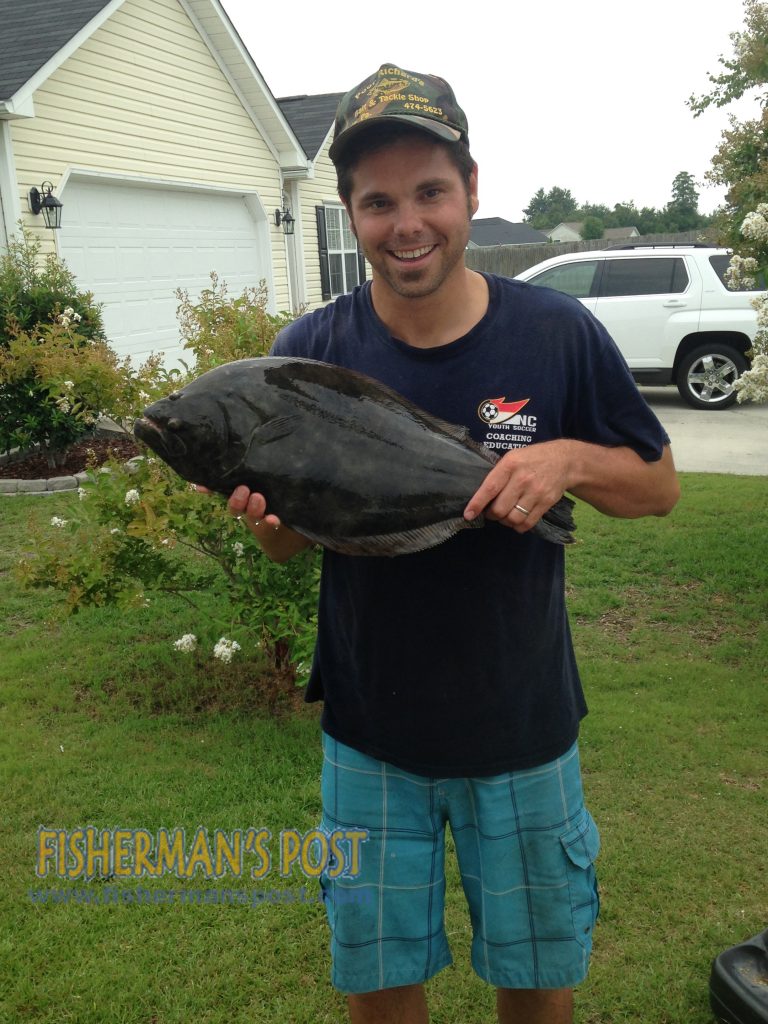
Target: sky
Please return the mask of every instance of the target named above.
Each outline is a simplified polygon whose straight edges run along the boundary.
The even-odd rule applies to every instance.
[[[741,120],[759,113],[755,99],[745,99],[727,109],[709,109],[695,119],[685,100],[709,90],[708,74],[722,70],[717,57],[733,54],[729,34],[744,27],[743,0],[692,3],[688,0],[580,0],[542,0],[530,3],[444,0],[434,4],[401,2],[352,4],[335,0],[264,4],[251,0],[220,0],[275,97],[348,91],[386,62],[412,71],[434,73],[448,80],[468,118],[471,150],[479,168],[480,217],[498,216],[518,223],[535,192],[557,186],[570,190],[577,202],[612,205],[621,201],[660,209],[670,201],[673,178],[681,171],[690,172],[699,188],[699,212],[710,213],[723,201],[723,191],[704,180],[731,111]]]

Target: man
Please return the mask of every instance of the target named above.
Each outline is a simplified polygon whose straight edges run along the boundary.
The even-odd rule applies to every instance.
[[[428,1019],[424,982],[451,961],[443,924],[443,852],[445,823],[450,821],[473,927],[472,967],[497,990],[498,1020],[504,1024],[568,1024],[572,1019],[572,989],[586,974],[597,904],[594,867],[599,837],[583,802],[576,744],[579,722],[586,710],[572,651],[564,603],[564,549],[529,534],[534,523],[567,491],[612,516],[666,515],[678,500],[678,487],[667,437],[639,395],[611,339],[578,302],[558,293],[468,270],[462,258],[477,207],[477,168],[469,153],[466,120],[447,82],[386,64],[341,100],[330,154],[338,173],[340,195],[372,272],[372,281],[288,326],[275,342],[274,353],[322,359],[370,374],[442,419],[467,425],[475,439],[504,453],[464,511],[468,520],[483,514],[488,522],[426,552],[389,559],[324,554],[317,647],[306,699],[324,701],[323,824],[368,829],[358,877],[323,880],[332,932],[333,982],[347,994],[352,1024],[424,1024]],[[283,561],[308,543],[270,513],[262,495],[238,487],[229,501],[231,512],[244,517],[268,556]],[[368,900],[334,898],[355,889]]]

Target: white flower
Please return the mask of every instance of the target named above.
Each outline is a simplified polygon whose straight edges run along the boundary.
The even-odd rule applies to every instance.
[[[66,308],[65,307],[64,314],[68,316],[73,316],[75,311],[73,307],[70,306]]]
[[[79,323],[82,319],[81,315],[79,313],[73,312],[72,319],[77,323]]]
[[[182,651],[189,652],[195,650],[198,641],[194,634],[185,634],[179,639],[175,641],[173,645],[175,649]]]
[[[231,662],[234,653],[240,649],[240,645],[235,640],[230,640],[225,637],[221,637],[214,648],[214,657],[226,663]]]
[[[53,516],[50,521],[50,525],[59,528],[66,526],[68,521],[64,519],[57,516]]]
[[[126,505],[131,505],[140,502],[140,495],[138,489],[131,489],[126,493],[124,501]]]
[[[119,528],[115,527],[110,530],[110,534],[113,535],[119,534],[122,532]]]
[[[234,552],[237,558],[243,557],[245,550],[244,545],[240,542],[234,542],[232,546]]]
[[[60,315],[59,320],[60,324],[64,326],[69,326],[71,322],[70,318],[65,315]]]
[[[768,241],[768,221],[763,211],[768,212],[768,207],[764,204],[760,204],[757,211],[754,211],[747,214],[741,226],[741,232],[746,238],[750,238],[756,241],[763,242]]]
[[[59,410],[65,413],[69,412],[71,408],[70,402],[64,397],[59,397],[61,398],[56,399],[56,404]]]
[[[78,487],[77,492],[79,500],[82,501],[88,496],[88,492],[82,487]]]

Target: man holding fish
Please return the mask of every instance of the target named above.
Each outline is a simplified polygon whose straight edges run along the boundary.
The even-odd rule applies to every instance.
[[[345,96],[339,107],[330,155],[337,168],[340,196],[373,274],[369,282],[291,324],[278,336],[273,355],[315,359],[359,371],[385,383],[433,416],[467,427],[474,440],[504,453],[466,503],[465,520],[485,516],[486,528],[463,530],[435,548],[395,557],[358,557],[325,550],[316,652],[306,700],[323,700],[323,825],[330,830],[355,826],[368,832],[358,876],[323,879],[332,932],[333,982],[347,997],[352,1024],[424,1024],[429,1020],[424,983],[451,961],[443,920],[445,824],[450,823],[473,926],[472,966],[496,991],[501,1024],[569,1024],[573,1018],[572,988],[586,976],[598,901],[594,865],[599,845],[597,830],[583,802],[577,746],[578,728],[586,708],[571,645],[564,600],[564,549],[530,532],[567,491],[611,517],[666,516],[680,496],[668,438],[639,394],[612,340],[577,300],[552,291],[468,270],[463,260],[471,219],[478,207],[478,170],[469,152],[467,120],[446,81],[386,64]],[[270,558],[285,561],[310,541],[281,523],[259,492],[238,486],[228,500],[232,513],[244,519]],[[371,899],[354,901],[340,897],[351,888],[366,889]]]

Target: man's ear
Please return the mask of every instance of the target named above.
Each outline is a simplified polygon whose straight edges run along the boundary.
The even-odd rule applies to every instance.
[[[469,191],[471,215],[472,217],[476,213],[479,207],[478,188],[478,165],[475,163],[469,179]]]
[[[347,213],[349,220],[351,230],[357,239],[357,233],[350,206],[350,204],[339,195],[340,202],[341,201],[344,208]]]

